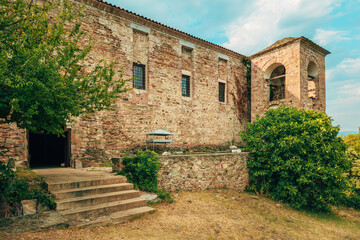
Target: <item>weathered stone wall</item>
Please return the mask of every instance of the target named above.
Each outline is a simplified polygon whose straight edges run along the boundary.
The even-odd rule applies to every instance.
[[[326,108],[326,97],[325,74],[325,55],[319,52],[314,50],[305,44],[301,44],[300,49],[300,69],[301,71],[300,84],[301,103],[301,107],[305,109],[311,109],[319,111],[325,112]],[[317,74],[313,80],[314,85],[311,85],[308,83],[309,79],[309,74],[308,67],[310,62],[314,62]],[[315,89],[314,93],[311,98],[309,95],[310,86]]]
[[[82,159],[84,167],[98,165],[104,160],[120,155],[123,150],[138,145],[144,145],[146,133],[160,128],[174,133],[175,146],[218,145],[228,144],[230,147],[232,141],[239,142],[238,132],[244,127],[245,123],[240,123],[235,113],[235,106],[231,94],[235,90],[235,74],[241,76],[240,81],[245,81],[244,72],[241,61],[243,56],[209,44],[205,44],[201,41],[168,29],[122,12],[114,14],[86,5],[85,12],[87,16],[83,22],[83,30],[96,41],[88,65],[92,65],[94,61],[103,60],[108,61],[116,61],[118,70],[123,69],[123,79],[133,78],[132,68],[134,63],[145,65],[145,90],[135,89],[123,95],[123,100],[116,101],[116,110],[98,113],[78,119],[73,125],[72,132],[72,159]],[[190,97],[182,97],[182,75],[190,76]],[[226,82],[226,103],[220,103],[218,99],[218,81]],[[134,28],[134,24],[145,28],[144,32]],[[133,82],[129,82],[130,88]]]
[[[252,121],[256,119],[256,115],[263,116],[264,112],[270,108],[285,104],[286,105],[292,105],[296,107],[300,107],[300,84],[299,80],[300,74],[300,54],[300,45],[296,41],[295,43],[282,47],[282,48],[271,51],[251,59],[252,63],[252,77],[251,84],[252,88],[251,97],[251,116]],[[285,87],[285,99],[280,100],[270,101],[270,89],[269,82],[265,80],[265,72],[275,64],[280,64],[284,65],[286,70]]]
[[[251,121],[255,120],[257,115],[262,116],[268,109],[277,107],[281,105],[291,105],[299,108],[312,109],[325,112],[326,105],[325,88],[325,54],[313,47],[316,44],[301,40],[304,38],[298,38],[298,40],[273,49],[251,57],[252,66],[251,89],[252,87],[251,98]],[[270,101],[270,88],[269,81],[265,80],[266,74],[278,64],[283,64],[286,70],[285,83],[285,98],[280,100]],[[310,84],[308,84],[308,67],[310,62],[314,62],[319,73],[314,80],[316,91],[316,98],[309,97]]]
[[[21,129],[17,129],[16,124],[1,124],[0,127],[0,161],[7,163],[9,158],[13,158],[17,165],[27,166],[26,162],[28,158],[26,131]]]
[[[160,156],[161,167],[162,166],[159,172],[159,187],[170,191],[179,190],[201,190],[209,188],[216,188],[225,187],[243,190],[248,183],[248,177],[247,160],[250,154],[246,153],[218,153],[214,154],[205,154],[183,155]]]
[[[235,92],[235,74],[243,77],[236,81],[245,81],[244,72],[241,62],[243,55],[239,54],[138,16],[94,0],[86,0],[84,12],[86,16],[82,22],[82,29],[85,33],[85,40],[91,38],[96,41],[89,58],[84,64],[89,70],[98,62],[103,61],[108,63],[112,61],[116,62],[115,68],[123,73],[123,79],[129,79],[133,77],[133,63],[145,64],[145,90],[135,89],[128,92],[114,104],[115,111],[105,111],[79,118],[72,123],[71,138],[72,167],[76,160],[82,160],[82,167],[96,166],[112,157],[121,155],[122,150],[145,144],[145,133],[161,128],[174,133],[175,139],[175,146],[218,145],[231,145],[232,141],[239,142],[239,137],[237,133],[244,127],[245,123],[240,123],[235,113],[235,106],[231,93]],[[22,160],[27,160],[27,139],[22,136],[23,142],[14,142],[10,139],[5,140],[12,142],[17,150],[11,151],[13,155]],[[190,97],[183,97],[181,89],[182,74],[190,76]],[[218,99],[218,81],[226,82],[226,103],[220,103]],[[132,80],[127,85],[132,88]],[[18,132],[11,127],[11,131]]]

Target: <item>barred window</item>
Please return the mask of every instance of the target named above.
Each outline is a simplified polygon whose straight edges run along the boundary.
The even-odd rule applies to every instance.
[[[136,88],[141,89],[145,89],[145,65],[134,63],[133,64],[133,75],[134,79],[133,82],[133,87]]]
[[[225,102],[225,83],[219,82],[219,102]]]
[[[190,77],[185,75],[182,75],[182,96],[190,97]]]

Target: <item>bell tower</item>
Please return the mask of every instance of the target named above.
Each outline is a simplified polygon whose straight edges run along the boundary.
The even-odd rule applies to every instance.
[[[326,108],[325,75],[325,56],[330,52],[304,37],[295,38],[291,37],[285,38],[276,42],[267,48],[251,56],[250,57],[252,65],[251,80],[251,117],[252,121],[256,119],[256,115],[262,116],[268,109],[275,108],[281,105],[291,105],[298,108],[311,109],[324,112]]]

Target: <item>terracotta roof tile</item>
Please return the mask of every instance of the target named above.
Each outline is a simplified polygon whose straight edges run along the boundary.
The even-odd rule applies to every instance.
[[[310,45],[319,51],[326,55],[330,53],[330,52],[320,46],[312,41],[305,37],[301,36],[302,37],[290,37],[284,38],[275,42],[275,43],[264,49],[250,56],[250,58],[253,58],[257,56],[261,55],[274,49],[282,47],[297,41],[302,41],[309,45]]]

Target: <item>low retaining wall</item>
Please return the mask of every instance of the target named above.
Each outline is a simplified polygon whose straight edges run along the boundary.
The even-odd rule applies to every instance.
[[[225,187],[243,190],[248,183],[248,179],[247,160],[250,154],[246,153],[215,153],[213,154],[176,155],[163,156],[159,156],[162,167],[159,172],[159,187],[169,191],[180,190],[201,190],[211,188],[218,188]]]

